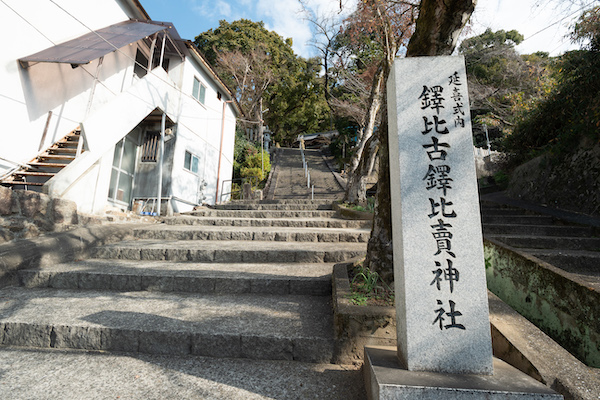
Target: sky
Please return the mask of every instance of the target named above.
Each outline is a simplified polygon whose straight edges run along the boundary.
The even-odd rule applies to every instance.
[[[303,18],[298,0],[139,0],[153,20],[173,22],[181,38],[193,40],[199,33],[219,27],[219,20],[234,21],[241,18],[264,22],[267,29],[275,31],[284,38],[292,38],[294,51],[304,57],[316,56],[315,50],[309,45],[312,35],[310,23]],[[525,41],[516,48],[522,55],[544,50],[554,56],[562,54],[566,50],[577,48],[566,37],[569,25],[579,16],[581,8],[587,9],[600,4],[600,0],[582,0],[574,6],[569,0],[479,0],[468,31],[467,36],[473,36],[484,32],[487,27],[494,31],[502,29],[507,31],[515,29],[525,36]],[[310,9],[321,14],[332,12],[336,13],[339,9],[339,0],[305,0]],[[350,5],[353,0],[341,0]]]

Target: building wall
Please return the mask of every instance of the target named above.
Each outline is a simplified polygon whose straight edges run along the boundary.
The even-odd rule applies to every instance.
[[[75,0],[56,1],[70,12],[70,16],[50,2],[43,0],[6,0],[13,10],[0,2],[0,21],[19,34],[0,55],[0,108],[12,118],[6,119],[0,134],[0,175],[14,166],[11,162],[24,163],[78,126],[82,127],[86,151],[45,185],[45,189],[50,195],[76,201],[82,212],[100,213],[109,205],[107,199],[114,145],[133,130],[155,109],[163,110],[175,124],[175,138],[167,143],[163,168],[163,195],[182,199],[187,205],[215,201],[222,127],[224,127],[220,180],[231,179],[233,164],[233,146],[235,134],[235,116],[232,104],[222,105],[227,95],[222,92],[222,101],[218,97],[219,87],[200,62],[189,56],[184,60],[172,56],[168,73],[159,67],[140,79],[134,73],[134,61],[139,42],[122,48],[88,64],[73,69],[68,64],[37,63],[24,70],[18,63],[18,59],[87,33],[92,29],[98,29],[129,19],[116,0],[98,0],[92,3]],[[152,166],[140,165],[139,178],[134,185],[134,196],[156,195],[158,175]],[[198,156],[201,168],[194,175],[183,168],[186,149]],[[192,97],[194,75],[207,87],[203,105]],[[42,143],[42,135],[48,119],[49,123],[46,138]],[[199,197],[198,190],[205,181],[204,196]]]
[[[49,1],[41,0],[7,0],[0,4],[0,21],[10,35],[5,41],[0,57],[0,108],[4,114],[12,117],[4,120],[0,138],[5,145],[0,147],[0,157],[16,162],[27,162],[37,154],[49,111],[53,111],[43,148],[70,132],[83,119],[88,103],[91,85],[97,68],[97,61],[73,70],[69,65],[39,63],[25,70],[20,67],[17,60],[57,44],[88,33],[89,29],[98,29],[125,20],[129,18],[115,0],[100,0],[92,2],[84,2],[77,0],[56,0],[58,4],[68,10],[72,16]],[[122,66],[128,62],[123,55],[113,53],[105,59],[103,74],[110,90],[119,90],[127,72]],[[14,165],[4,160],[0,160],[0,173]],[[98,98],[102,98],[104,89],[98,90]]]

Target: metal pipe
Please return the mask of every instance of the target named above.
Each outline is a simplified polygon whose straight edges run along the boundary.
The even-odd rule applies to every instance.
[[[166,37],[167,35],[166,30],[163,36],[163,39],[161,51],[159,66],[162,67],[163,65],[165,49],[166,41]]]
[[[220,143],[218,161],[217,178],[216,187],[215,200],[215,204],[219,203],[221,199],[219,199],[219,187],[221,167],[222,154],[224,135],[225,116],[226,106],[227,103],[232,103],[234,100],[228,100],[223,102],[222,116],[221,131]]]
[[[163,112],[161,122],[161,131],[160,152],[159,173],[158,194],[157,199],[158,197],[158,208],[157,215],[160,216],[161,214],[162,190],[163,169],[164,149],[164,143],[166,123],[166,114],[167,113]]]

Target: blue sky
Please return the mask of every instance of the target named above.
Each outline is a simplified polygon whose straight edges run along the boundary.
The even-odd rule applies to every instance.
[[[220,20],[224,19],[230,22],[242,18],[264,22],[267,29],[275,31],[285,38],[292,37],[296,53],[305,57],[314,55],[314,51],[307,42],[311,39],[311,29],[309,23],[302,18],[299,0],[140,0],[152,19],[173,22],[182,38],[192,40],[200,33],[209,29],[218,27]],[[572,6],[569,11],[565,1],[555,0],[542,1],[539,6],[540,0],[479,0],[472,21],[470,36],[482,33],[488,27],[494,30],[502,29],[507,30],[516,29],[525,36],[526,40],[517,49],[524,54],[539,51],[546,51],[555,56],[573,47],[565,36],[568,31],[568,25],[578,14],[579,6]],[[305,0],[309,8],[322,12],[336,12],[339,8],[339,0]],[[600,4],[600,0],[589,0],[583,3],[591,6]],[[342,0],[350,5],[351,0]],[[572,13],[572,18],[563,18]]]

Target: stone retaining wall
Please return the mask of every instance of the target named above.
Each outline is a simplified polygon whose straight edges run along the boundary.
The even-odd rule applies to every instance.
[[[37,236],[45,232],[67,230],[78,224],[77,206],[75,202],[63,199],[53,199],[45,194],[27,190],[12,190],[6,187],[0,186],[0,243],[19,238],[29,238]]]

